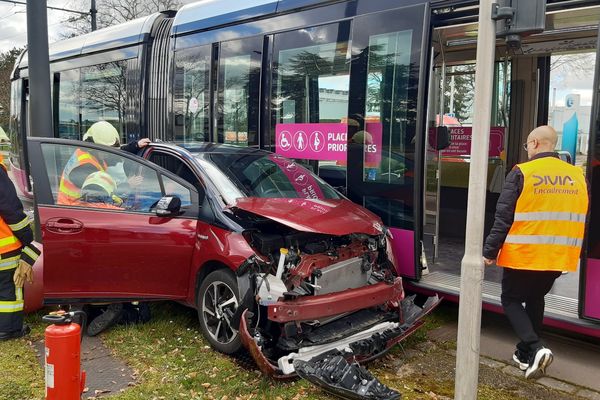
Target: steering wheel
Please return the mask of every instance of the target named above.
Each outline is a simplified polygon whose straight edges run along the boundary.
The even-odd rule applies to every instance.
[[[281,192],[276,188],[270,188],[263,191],[262,190],[261,197],[272,197],[270,198],[282,197],[281,194]]]

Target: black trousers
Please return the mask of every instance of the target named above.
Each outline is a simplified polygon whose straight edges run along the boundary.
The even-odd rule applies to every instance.
[[[523,270],[503,268],[501,301],[504,311],[520,341],[516,348],[525,353],[529,353],[543,346],[541,339],[541,333],[543,322],[545,304],[544,297],[551,289],[556,279],[561,275],[561,271],[545,271]]]
[[[16,269],[14,269],[0,271],[0,332],[9,332],[22,330],[23,324],[23,304],[22,289],[16,290],[13,280],[13,275]]]

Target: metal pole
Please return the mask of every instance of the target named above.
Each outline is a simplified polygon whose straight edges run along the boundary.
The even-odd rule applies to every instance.
[[[54,137],[51,107],[50,78],[48,44],[47,15],[46,0],[27,0],[27,36],[28,42],[27,46],[28,56],[29,90],[29,131],[31,136],[44,137]]]
[[[485,202],[487,178],[489,140],[495,44],[495,23],[491,18],[492,0],[479,0],[479,20],[476,65],[474,107],[469,182],[465,252],[461,265],[461,280],[458,329],[455,392],[455,400],[475,400],[477,396],[480,344],[482,285],[484,274],[484,265],[482,255],[483,235],[485,215]]]
[[[97,30],[97,15],[96,0],[91,0],[90,14],[91,16],[91,30],[93,31]]]

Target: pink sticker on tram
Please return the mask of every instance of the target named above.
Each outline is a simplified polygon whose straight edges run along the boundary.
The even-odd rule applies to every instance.
[[[585,293],[584,316],[597,319],[600,319],[600,259],[587,258],[586,278],[585,281],[586,282]]]
[[[299,166],[294,161],[273,155],[268,156],[283,172],[285,174],[300,197],[308,199],[323,199],[324,196],[318,183],[310,173],[304,168]]]
[[[461,156],[470,155],[471,151],[472,131],[472,127],[450,127],[449,129],[451,145],[442,151],[442,156]],[[504,143],[505,127],[490,127],[489,150],[489,157],[499,157],[504,147]],[[436,130],[431,130],[432,134]]]
[[[346,160],[347,138],[347,125],[343,123],[287,123],[287,124],[276,124],[276,153],[289,158],[317,160],[331,161]]]

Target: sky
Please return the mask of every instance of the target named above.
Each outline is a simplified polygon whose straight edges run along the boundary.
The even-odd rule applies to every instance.
[[[25,47],[27,40],[26,27],[27,23],[26,18],[26,5],[14,4],[2,0],[0,3],[0,52],[7,51],[14,47]],[[78,14],[48,9],[48,34],[50,43],[60,40],[64,35],[69,33],[68,25],[63,22],[69,18]],[[89,11],[90,0],[47,0],[47,6],[84,11]],[[182,4],[189,3],[194,0],[180,0]],[[27,0],[17,0],[24,3]]]

